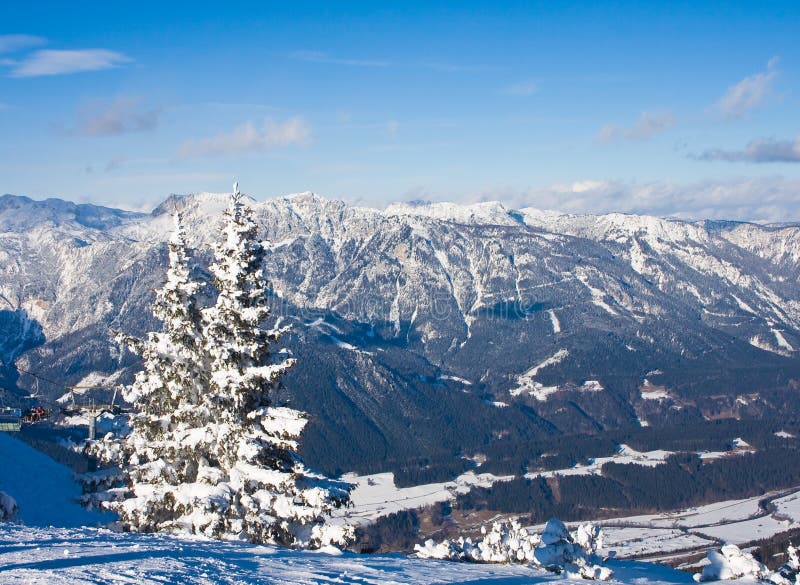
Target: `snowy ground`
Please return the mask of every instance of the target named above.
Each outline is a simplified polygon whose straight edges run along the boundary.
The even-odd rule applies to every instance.
[[[800,528],[800,489],[782,497],[771,498],[772,503],[776,506],[776,511],[771,514],[737,522],[725,521],[721,526],[708,526],[696,529],[710,536],[724,540],[731,543],[738,544],[758,539],[765,538],[777,533]]]
[[[682,511],[651,515],[633,516],[598,522],[603,526],[605,549],[616,551],[618,558],[648,557],[672,552],[702,549],[724,543],[741,544],[768,537],[793,529],[800,529],[800,489],[776,492],[752,498],[719,502]],[[758,505],[761,500],[769,500],[777,507],[776,513],[768,514]]]
[[[41,526],[56,525],[64,527],[97,526],[108,522],[113,519],[107,515],[88,511],[75,501],[81,493],[79,485],[75,482],[73,472],[68,468],[54,461],[46,455],[4,432],[0,432],[0,490],[9,494],[17,501],[19,508],[19,519],[29,526]]]
[[[660,553],[669,553],[691,549],[712,547],[716,544],[714,541],[704,538],[681,529],[673,529],[638,527],[603,527],[604,551],[615,551],[619,558],[633,558]]]
[[[521,565],[480,565],[416,559],[398,555],[365,555],[291,551],[240,543],[180,539],[168,536],[120,534],[101,529],[31,529],[10,525],[0,525],[0,581],[6,585],[39,583],[49,585],[76,584],[131,584],[180,583],[184,585],[243,584],[257,583],[289,585],[322,584],[414,584],[517,585],[552,582],[563,583],[565,578]],[[634,584],[644,583],[685,584],[693,583],[691,575],[653,564],[629,562],[611,562],[616,581]]]
[[[507,481],[513,479],[513,475],[500,477],[489,474],[464,473],[451,482],[436,483],[402,488],[395,487],[393,472],[361,476],[346,474],[342,479],[357,486],[351,493],[351,500],[353,507],[337,512],[337,516],[346,518],[352,522],[365,522],[403,510],[412,509],[455,499],[457,495],[466,493],[473,487],[488,487],[497,481]]]
[[[600,475],[602,467],[605,463],[613,462],[624,464],[634,464],[652,467],[664,463],[668,457],[674,453],[670,451],[660,450],[645,452],[639,452],[626,445],[621,444],[617,453],[608,457],[600,457],[592,459],[588,465],[579,465],[569,468],[539,472],[533,472],[525,474],[526,478],[578,475]]]
[[[723,501],[679,511],[650,515],[633,516],[613,521],[638,526],[646,526],[662,528],[687,527],[700,527],[735,522],[752,518],[760,513],[759,501],[769,496],[764,495],[745,499]]]
[[[644,452],[640,452],[625,444],[620,444],[616,454],[609,456],[590,459],[588,464],[584,465],[578,464],[572,467],[554,470],[528,472],[524,477],[529,478],[580,475],[601,475],[603,465],[610,462],[621,464],[632,464],[653,467],[663,463],[675,452],[664,450],[656,450]],[[740,437],[732,440],[730,449],[726,451],[711,452],[707,451],[696,453],[703,460],[712,460],[737,455],[742,455],[756,451]]]

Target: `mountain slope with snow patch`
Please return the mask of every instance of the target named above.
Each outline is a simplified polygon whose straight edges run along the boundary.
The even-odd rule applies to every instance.
[[[459,452],[466,457],[480,449],[486,437],[510,436],[522,442],[545,433],[588,432],[598,428],[638,427],[641,413],[653,427],[679,419],[698,422],[718,411],[759,416],[785,412],[786,405],[772,398],[800,381],[800,290],[797,286],[800,228],[717,222],[698,223],[630,215],[581,216],[531,210],[514,211],[496,203],[462,206],[451,204],[397,204],[381,212],[305,193],[252,203],[270,251],[265,268],[276,289],[276,315],[295,326],[286,343],[299,364],[286,378],[286,397],[314,416],[301,446],[313,464],[365,473],[385,471],[384,460],[409,461]],[[5,196],[0,214],[0,311],[26,311],[44,338],[27,342],[14,364],[67,386],[94,372],[129,381],[138,364],[109,340],[113,329],[139,335],[158,326],[149,313],[153,290],[163,278],[170,211],[181,208],[198,261],[196,276],[207,276],[208,244],[215,239],[227,194],[174,195],[149,215]],[[552,390],[543,402],[528,391],[508,398],[529,370],[562,349],[569,355],[538,372],[531,384]],[[646,377],[671,397],[670,401],[644,400],[639,388]],[[13,385],[32,391],[34,378],[7,376],[6,400],[14,401]],[[64,388],[42,384],[42,394],[55,398],[64,394]],[[743,394],[761,396],[746,406],[734,401]]]

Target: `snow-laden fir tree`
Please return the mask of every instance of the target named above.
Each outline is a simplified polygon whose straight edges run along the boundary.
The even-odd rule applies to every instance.
[[[224,485],[229,491],[224,498],[214,531],[246,534],[249,539],[260,542],[275,542],[285,545],[319,544],[331,540],[341,540],[346,535],[324,530],[323,515],[349,501],[349,486],[312,473],[305,468],[296,452],[298,439],[307,421],[306,414],[290,408],[272,406],[272,400],[281,376],[295,361],[285,357],[276,361],[270,347],[284,334],[285,328],[262,329],[261,325],[270,313],[266,292],[269,288],[262,271],[265,248],[257,239],[257,227],[250,208],[239,193],[234,193],[225,214],[221,240],[214,247],[215,261],[210,267],[218,293],[216,304],[203,310],[203,346],[209,361],[209,386],[203,397],[203,405],[212,414],[204,430],[204,450],[200,472],[209,484]]]
[[[107,491],[105,505],[119,513],[122,526],[131,531],[164,531],[197,533],[219,538],[236,538],[294,546],[314,546],[334,542],[342,545],[352,536],[350,528],[328,526],[323,521],[332,509],[348,502],[349,485],[308,472],[296,453],[297,440],[306,422],[305,413],[271,404],[281,376],[294,361],[270,351],[285,329],[261,327],[270,313],[262,267],[264,248],[257,240],[257,228],[250,209],[236,192],[224,217],[221,241],[214,246],[215,260],[211,267],[217,294],[214,305],[200,309],[196,300],[198,284],[192,280],[180,221],[170,244],[170,264],[165,285],[157,292],[154,313],[163,323],[163,330],[143,340],[127,340],[130,347],[143,357],[144,367],[124,396],[135,405],[130,434],[122,439],[118,455],[126,485]]]
[[[146,341],[120,334],[117,338],[143,358],[144,370],[138,373],[134,384],[126,389],[124,396],[127,401],[139,405],[139,411],[132,419],[133,427],[145,442],[163,439],[165,431],[171,430],[177,421],[194,415],[184,407],[199,403],[199,386],[194,378],[202,377],[200,310],[197,301],[197,292],[201,285],[192,278],[182,214],[175,212],[175,228],[168,243],[169,263],[164,285],[156,291],[153,314],[162,324],[162,331],[149,333]]]
[[[197,409],[205,376],[201,354],[201,316],[197,301],[198,283],[192,279],[181,213],[175,212],[175,229],[168,243],[169,264],[164,285],[157,290],[152,314],[162,322],[162,331],[149,333],[145,341],[121,334],[118,339],[142,357],[143,370],[138,373],[133,384],[124,390],[123,397],[136,407],[130,421],[131,433],[120,442],[119,454],[109,453],[106,458],[112,459],[116,456],[122,466],[126,487],[112,492],[114,497],[110,506],[118,512],[122,523],[131,530],[144,531],[158,530],[175,518],[176,500],[169,487],[193,481],[197,464],[190,450],[181,447],[176,441],[184,429],[193,427],[203,419],[203,413]]]

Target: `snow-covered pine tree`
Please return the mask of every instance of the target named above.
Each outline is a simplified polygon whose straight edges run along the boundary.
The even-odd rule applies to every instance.
[[[198,533],[219,538],[237,538],[293,546],[313,546],[331,543],[344,544],[352,535],[351,528],[324,524],[326,514],[349,501],[349,485],[309,472],[296,453],[298,437],[306,423],[306,414],[289,408],[272,406],[272,395],[279,385],[279,377],[294,361],[269,351],[285,329],[261,329],[270,312],[266,295],[267,286],[261,268],[264,253],[250,209],[236,192],[224,217],[221,241],[215,246],[215,262],[210,267],[218,293],[215,305],[199,310],[196,301],[197,284],[191,280],[181,222],[170,243],[170,264],[165,285],[157,293],[154,313],[163,323],[163,332],[150,334],[146,340],[127,340],[131,349],[143,356],[144,368],[124,396],[135,405],[131,434],[122,439],[119,451],[125,486],[105,492],[106,506],[118,512],[124,529],[143,532],[162,531]]]
[[[273,406],[272,401],[281,376],[295,361],[289,358],[277,359],[270,346],[279,340],[286,328],[263,329],[262,324],[270,313],[267,296],[268,285],[261,270],[265,251],[257,236],[257,226],[242,195],[236,192],[225,214],[221,240],[215,246],[215,261],[210,267],[218,293],[215,305],[204,310],[204,349],[210,360],[209,388],[204,397],[204,404],[212,414],[206,433],[206,454],[202,461],[203,471],[209,482],[225,483],[230,491],[213,532],[240,534],[255,542],[273,542],[288,546],[317,545],[332,541],[344,542],[351,533],[324,526],[323,519],[333,509],[349,501],[349,485],[311,473],[306,469],[296,452],[298,439],[307,421],[306,414],[290,408]]]
[[[89,500],[107,500],[106,506],[119,513],[121,523],[129,530],[152,531],[174,518],[176,502],[168,487],[193,481],[197,466],[191,451],[178,446],[175,437],[203,420],[203,413],[197,409],[204,384],[204,371],[201,355],[201,317],[196,297],[200,285],[192,279],[181,213],[175,212],[175,229],[168,243],[169,263],[165,284],[157,291],[152,313],[162,322],[162,331],[149,333],[145,340],[119,334],[118,339],[142,357],[143,369],[122,395],[137,408],[130,419],[130,433],[124,437],[109,437],[90,445],[89,451],[110,463],[120,465],[126,485],[97,495]],[[99,482],[116,477],[100,473]]]
[[[201,394],[203,370],[200,354],[202,342],[201,315],[197,300],[197,293],[201,285],[192,278],[182,214],[175,212],[175,227],[168,243],[169,261],[165,283],[156,293],[152,314],[163,323],[161,332],[149,334],[146,342],[123,334],[118,338],[143,357],[144,370],[138,374],[135,383],[126,390],[124,396],[127,401],[138,404],[140,408],[137,416],[133,418],[134,428],[141,432],[143,439],[153,439],[161,437],[170,427],[165,421],[172,423],[192,417],[195,413],[182,411],[181,407],[199,403]]]

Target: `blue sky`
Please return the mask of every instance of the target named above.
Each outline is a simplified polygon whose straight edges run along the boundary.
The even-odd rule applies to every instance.
[[[111,3],[4,3],[0,10],[0,191],[41,198],[51,196],[147,209],[172,192],[224,191],[237,176],[244,190],[259,199],[306,190],[372,207],[407,199],[470,201],[498,199],[509,203],[578,212],[624,211],[688,217],[715,217],[777,221],[800,220],[800,2],[632,2],[574,3],[552,2],[492,3],[264,3],[258,10],[247,4],[140,2],[121,8]]]

